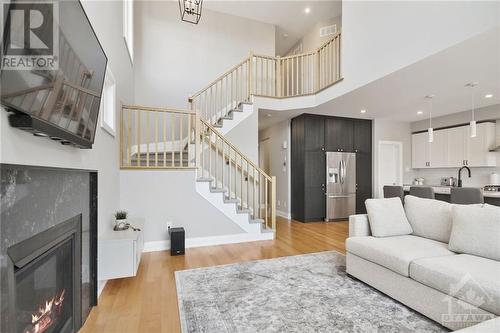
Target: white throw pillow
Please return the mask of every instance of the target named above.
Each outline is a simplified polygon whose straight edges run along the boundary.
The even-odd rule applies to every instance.
[[[400,198],[386,198],[382,199],[368,199],[365,203],[367,210],[371,232],[374,237],[382,237],[402,235],[407,235],[412,233],[412,228],[406,217]]]
[[[422,237],[435,240],[446,243],[449,242],[452,226],[452,219],[451,204],[443,201],[428,199],[407,195],[405,198],[405,204],[404,208],[406,213],[407,218],[413,230],[413,234]]]
[[[484,204],[486,205],[453,205],[452,210],[452,217],[453,221],[449,247],[451,251],[468,254],[475,255],[500,261],[500,207]]]

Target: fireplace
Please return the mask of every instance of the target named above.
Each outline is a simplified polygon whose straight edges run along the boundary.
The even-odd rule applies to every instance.
[[[91,171],[5,165],[0,164],[1,178],[0,232],[1,294],[0,300],[1,332],[40,333],[60,332],[64,333],[77,332],[83,324],[91,308],[97,301],[97,173]]]
[[[81,316],[80,308],[81,304],[81,214],[8,248],[7,252],[12,263],[12,269],[13,279],[10,304],[15,318],[15,327],[12,331],[26,333],[75,332],[79,327]]]

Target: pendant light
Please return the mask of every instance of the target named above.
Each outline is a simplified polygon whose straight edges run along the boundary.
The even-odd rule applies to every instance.
[[[471,108],[472,118],[470,122],[470,137],[472,138],[476,137],[477,133],[477,128],[475,118],[475,98],[474,89],[478,84],[478,82],[472,82],[466,84],[466,87],[471,88]]]
[[[429,100],[429,119],[428,138],[428,142],[431,143],[434,141],[434,136],[432,124],[432,120],[433,104],[433,98],[436,96],[432,94],[430,95],[425,96],[425,98]]]

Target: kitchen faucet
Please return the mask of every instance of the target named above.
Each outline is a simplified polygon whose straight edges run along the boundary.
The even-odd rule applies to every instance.
[[[471,178],[471,171],[469,167],[465,166],[464,166],[460,168],[458,172],[458,187],[462,187],[462,183],[461,174],[462,170],[465,169],[468,171],[468,177]]]

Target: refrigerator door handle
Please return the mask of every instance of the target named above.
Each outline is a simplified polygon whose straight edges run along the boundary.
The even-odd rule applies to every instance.
[[[348,198],[353,197],[356,195],[354,194],[342,195],[338,195],[324,194],[328,197],[326,198]]]
[[[343,159],[341,160],[340,161],[339,171],[340,175],[340,183],[343,185],[345,181],[345,172],[346,174],[345,167],[345,161]]]

